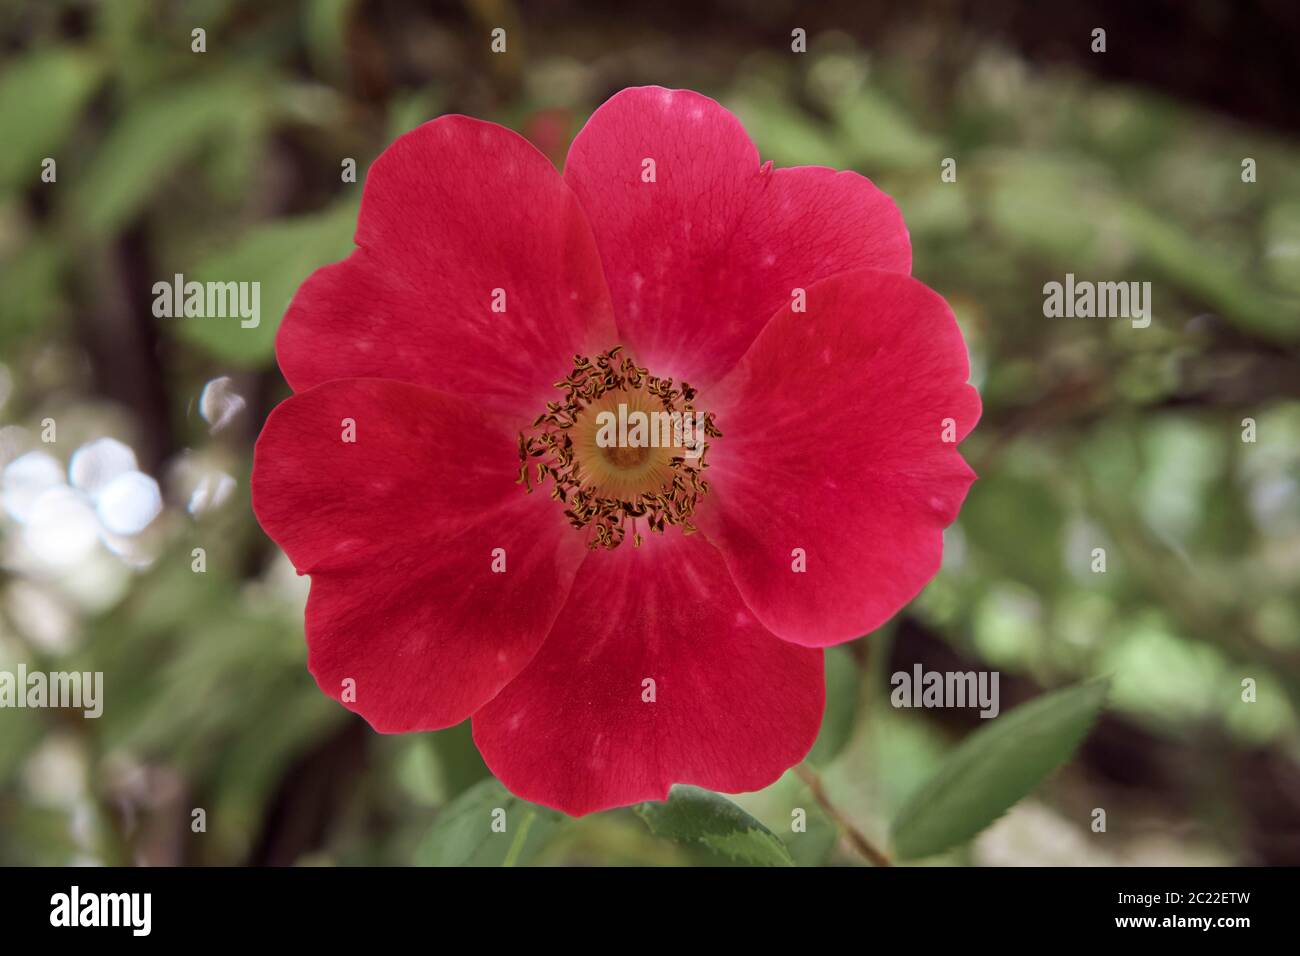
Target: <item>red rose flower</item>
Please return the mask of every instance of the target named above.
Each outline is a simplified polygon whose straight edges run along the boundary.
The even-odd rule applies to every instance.
[[[312,584],[305,617],[310,669],[322,689],[386,733],[441,729],[472,716],[474,739],[491,771],[517,796],[576,815],[665,796],[675,781],[729,793],[765,787],[808,752],[825,704],[821,649],[874,630],[921,590],[940,565],[943,529],[953,521],[974,476],[955,448],[980,415],[962,335],[942,298],[910,277],[910,241],[894,203],[862,176],[818,167],[772,169],[730,113],[696,92],[642,88],[622,91],[598,109],[571,145],[563,176],[524,138],[493,124],[447,115],[402,136],[374,162],[366,182],[352,255],[313,274],[297,292],[277,336],[277,360],[295,395],[273,410],[256,446],[252,502],[262,526]],[[598,426],[618,408],[699,417],[705,428],[694,447],[601,442]]]

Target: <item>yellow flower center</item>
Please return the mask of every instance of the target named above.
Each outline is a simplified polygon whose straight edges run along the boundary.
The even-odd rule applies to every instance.
[[[551,479],[551,496],[565,504],[565,514],[576,529],[589,529],[588,547],[615,548],[630,533],[636,546],[643,540],[637,523],[643,520],[650,531],[662,533],[667,525],[679,525],[686,534],[696,530],[690,519],[709,484],[702,477],[709,438],[721,437],[711,414],[695,411],[695,390],[685,383],[675,386],[671,378],[657,378],[624,355],[620,345],[591,359],[576,355],[572,372],[555,386],[565,394],[561,401],[547,403],[547,410],[519,437],[520,481],[529,491]]]

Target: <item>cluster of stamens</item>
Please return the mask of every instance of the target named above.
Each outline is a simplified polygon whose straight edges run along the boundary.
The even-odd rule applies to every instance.
[[[652,376],[617,346],[591,359],[575,354],[573,370],[554,386],[564,393],[562,400],[547,403],[547,411],[535,420],[531,429],[519,435],[519,481],[531,494],[534,481],[540,486],[549,478],[552,482],[551,497],[565,504],[564,514],[575,529],[591,529],[587,547],[613,549],[630,534],[637,547],[643,542],[635,522],[644,518],[648,530],[662,534],[668,525],[678,525],[687,535],[697,530],[690,520],[701,497],[709,491],[709,484],[702,476],[709,444],[697,435],[693,447],[654,451],[596,447],[592,434],[592,408],[622,398],[662,405],[663,413],[696,416],[706,437],[721,437],[710,413],[697,414],[693,405],[697,391],[685,382],[675,385],[673,379]],[[624,468],[634,475],[628,482],[616,477]]]

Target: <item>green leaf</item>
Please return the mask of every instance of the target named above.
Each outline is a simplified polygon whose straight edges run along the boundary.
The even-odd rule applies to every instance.
[[[238,317],[194,317],[165,320],[176,322],[182,335],[220,359],[242,366],[255,366],[271,360],[277,328],[297,288],[317,268],[345,257],[353,249],[352,238],[356,220],[356,206],[350,199],[322,212],[256,226],[228,248],[206,259],[192,271],[184,272],[186,281],[260,282],[259,324],[245,328]]]
[[[420,736],[430,742],[448,796],[454,798],[482,780],[489,778],[491,774],[473,741],[470,719],[466,719],[458,725]]]
[[[904,861],[934,855],[971,839],[1042,782],[1050,772],[1072,755],[1101,711],[1109,688],[1109,680],[1091,681],[1041,696],[969,736],[947,759],[936,774],[910,800],[893,823],[892,840],[896,856]]]
[[[526,864],[547,844],[564,822],[563,815],[515,798],[492,777],[471,787],[444,808],[416,850],[415,863],[426,866],[512,866]],[[504,831],[494,827],[494,821],[504,821]]]
[[[869,89],[862,89],[850,95],[838,97],[832,109],[838,127],[844,131],[845,138],[851,147],[854,162],[878,170],[884,167],[906,169],[937,162],[940,155],[937,142],[915,126],[908,112],[898,104]]]
[[[130,221],[157,192],[159,181],[199,151],[200,147],[222,132],[238,128],[249,120],[247,113],[263,109],[255,87],[244,80],[206,79],[169,89],[129,108],[94,157],[90,168],[72,195],[73,212],[80,226],[92,236],[107,236]]]
[[[0,152],[0,191],[38,179],[40,172],[40,161],[47,156],[59,160],[58,151],[72,129],[86,101],[97,85],[101,72],[97,61],[83,52],[62,48],[31,53],[15,61],[0,77],[0,129],[4,130],[5,146]]]
[[[825,766],[841,751],[852,735],[859,694],[860,675],[852,654],[846,646],[826,648],[825,657],[826,706],[821,729],[807,760],[817,766]]]
[[[763,160],[771,160],[780,166],[817,165],[841,168],[847,165],[843,147],[837,140],[833,131],[817,123],[795,106],[776,87],[756,79],[729,99],[727,105],[739,116],[758,147]]]
[[[634,809],[654,834],[685,844],[700,846],[746,865],[775,866],[794,866],[789,852],[779,839],[756,819],[723,796],[692,786],[679,785],[674,787],[667,801],[640,804]]]

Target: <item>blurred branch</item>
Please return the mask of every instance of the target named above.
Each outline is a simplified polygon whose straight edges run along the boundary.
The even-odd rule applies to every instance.
[[[812,795],[822,809],[836,824],[854,848],[875,866],[882,867],[892,866],[892,862],[886,853],[879,849],[831,802],[817,773],[805,763],[800,763],[793,769],[808,787]]]

